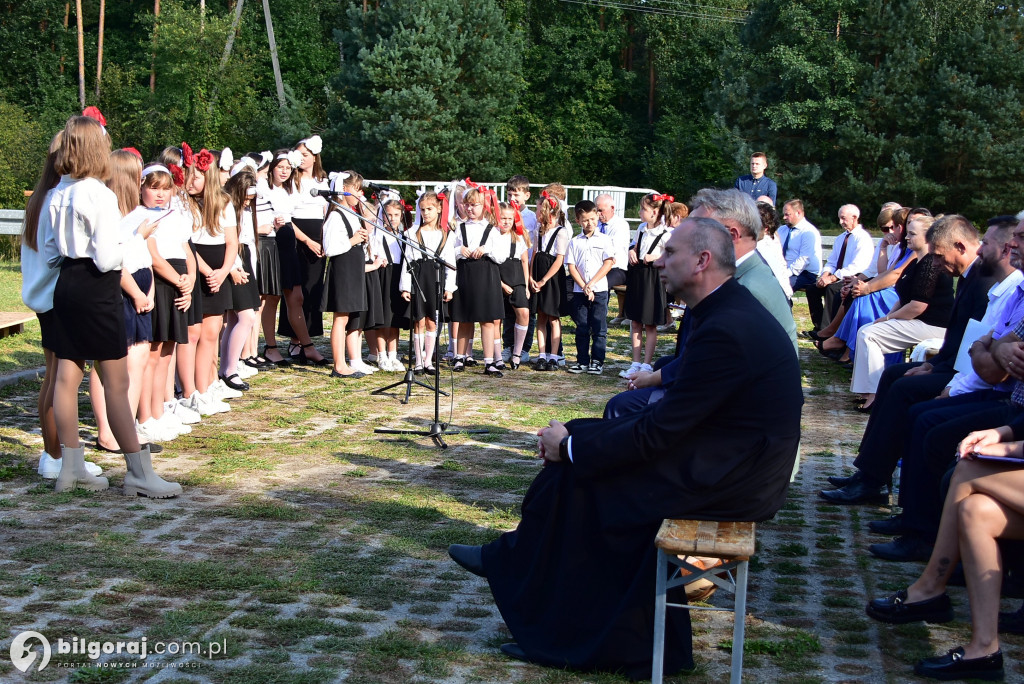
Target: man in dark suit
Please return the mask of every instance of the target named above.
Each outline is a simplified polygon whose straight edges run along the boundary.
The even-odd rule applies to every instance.
[[[525,496],[519,527],[484,547],[453,545],[448,552],[461,566],[488,579],[496,603],[516,641],[501,648],[511,656],[550,666],[621,672],[633,678],[650,678],[656,553],[653,541],[663,518],[756,521],[772,518],[784,501],[799,442],[802,395],[799,366],[787,333],[751,293],[734,280],[735,258],[728,229],[710,218],[689,218],[674,230],[656,264],[667,289],[687,302],[693,317],[692,332],[683,355],[679,381],[668,388],[663,399],[633,414],[612,419],[577,419],[564,424],[554,420],[539,432],[539,454],[546,462]],[[687,611],[668,612],[666,673],[693,667]]]
[[[997,279],[1005,278],[1014,268],[1010,263],[1008,243],[1017,219],[1011,216],[1001,216],[990,220],[986,238],[987,247],[982,254],[977,229],[966,219],[956,214],[939,219],[930,229],[928,237],[932,250],[943,262],[950,272],[960,276],[953,308],[941,350],[927,363],[895,364],[884,371],[877,390],[872,412],[859,448],[859,454],[854,464],[857,470],[853,475],[829,477],[830,482],[840,488],[821,492],[822,497],[833,503],[856,504],[880,501],[886,497],[891,475],[906,446],[909,412],[914,404],[937,398],[955,374],[954,366],[968,320],[981,320],[988,304],[988,291]],[[884,533],[900,533],[899,520],[874,525],[872,529]]]

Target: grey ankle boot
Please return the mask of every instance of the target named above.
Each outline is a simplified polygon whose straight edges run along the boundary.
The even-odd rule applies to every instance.
[[[165,481],[152,470],[150,447],[146,446],[139,452],[125,454],[127,469],[124,481],[124,496],[131,496],[141,495],[151,498],[168,498],[177,496],[182,493],[182,488],[179,483]]]
[[[62,443],[61,448],[62,453],[61,468],[55,483],[55,492],[63,492],[80,488],[92,491],[101,491],[107,489],[109,485],[107,478],[91,475],[86,468],[84,458],[85,447],[71,448],[65,447]]]

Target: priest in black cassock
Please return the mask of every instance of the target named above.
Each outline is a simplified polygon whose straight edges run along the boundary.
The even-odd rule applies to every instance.
[[[683,221],[673,232],[656,264],[667,289],[687,302],[695,321],[677,380],[661,400],[636,413],[612,419],[577,419],[564,424],[554,421],[540,432],[539,453],[546,463],[525,496],[519,528],[482,547],[453,545],[448,552],[462,567],[487,578],[495,600],[516,642],[501,647],[506,654],[539,664],[585,670],[616,671],[636,679],[651,677],[656,550],[653,542],[663,518],[690,518],[725,521],[762,521],[771,518],[783,504],[797,452],[803,396],[798,362],[786,332],[752,294],[733,279],[735,260],[730,233],[716,220],[700,218]],[[693,668],[689,611],[668,610],[666,630],[665,674]]]

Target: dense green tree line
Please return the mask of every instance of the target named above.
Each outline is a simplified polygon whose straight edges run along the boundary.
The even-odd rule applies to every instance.
[[[201,146],[229,146],[237,152],[288,145],[313,131],[324,135],[326,160],[332,168],[355,168],[368,175],[411,179],[465,176],[491,181],[524,172],[533,180],[649,186],[685,197],[704,184],[729,184],[755,149],[767,151],[782,197],[803,197],[813,219],[831,225],[837,207],[848,200],[862,205],[867,216],[886,199],[964,212],[976,219],[1024,208],[1016,190],[1024,146],[1024,25],[1017,5],[973,0],[706,0],[704,16],[675,16],[548,0],[268,0],[286,101],[278,103],[262,0],[245,0],[237,29],[232,30],[238,0],[130,0],[106,5],[101,78],[97,84],[100,1],[82,0],[85,101],[104,110],[114,142],[137,147],[147,156],[184,139]],[[21,207],[23,190],[32,187],[49,138],[67,116],[79,112],[77,3],[64,0],[0,0],[0,198],[0,207]]]

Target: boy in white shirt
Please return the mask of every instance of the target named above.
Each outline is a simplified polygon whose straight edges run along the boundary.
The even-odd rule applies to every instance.
[[[583,231],[571,240],[566,251],[565,260],[574,283],[571,305],[573,319],[577,326],[576,338],[577,362],[567,369],[571,373],[602,374],[606,351],[608,292],[607,274],[615,264],[614,247],[607,236],[597,232],[598,218],[597,206],[591,201],[583,200],[575,205],[575,218]]]

